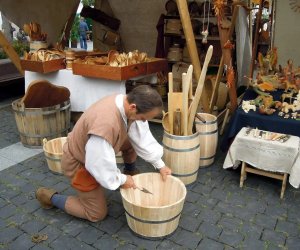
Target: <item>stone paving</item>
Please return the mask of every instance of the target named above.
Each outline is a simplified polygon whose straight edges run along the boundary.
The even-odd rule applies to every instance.
[[[159,240],[149,240],[138,237],[132,233],[127,225],[119,191],[106,191],[109,207],[109,214],[104,221],[97,223],[92,223],[72,217],[57,209],[45,210],[41,208],[34,195],[35,190],[40,186],[52,187],[64,194],[74,194],[67,181],[63,176],[54,174],[49,170],[43,153],[39,153],[1,171],[0,172],[0,249],[32,249],[36,250],[49,249],[203,249],[296,249],[300,249],[300,191],[288,185],[284,199],[279,199],[281,185],[279,181],[265,177],[261,177],[249,174],[243,188],[239,188],[240,169],[234,170],[223,170],[222,166],[225,156],[223,152],[218,152],[213,165],[199,170],[197,181],[193,184],[187,187],[188,191],[179,226],[174,234]],[[13,144],[20,142],[13,114],[10,106],[0,104],[0,151]],[[162,129],[160,124],[151,124],[151,129],[158,141],[162,141]],[[36,233],[48,235],[48,240],[38,243],[33,243],[31,237]],[[139,159],[138,166],[142,171],[154,171],[150,165]]]

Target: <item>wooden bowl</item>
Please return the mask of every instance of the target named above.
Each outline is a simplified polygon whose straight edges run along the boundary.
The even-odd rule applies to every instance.
[[[178,226],[179,220],[186,195],[186,188],[182,181],[173,176],[168,176],[166,181],[163,181],[161,175],[158,173],[146,173],[133,176],[136,186],[145,188],[154,194],[145,193],[138,189],[121,189],[121,194],[128,224],[131,230],[139,236],[150,238],[161,238],[174,232]]]

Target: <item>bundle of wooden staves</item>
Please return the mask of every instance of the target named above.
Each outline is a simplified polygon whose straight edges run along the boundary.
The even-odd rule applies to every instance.
[[[170,134],[175,135],[183,136],[192,135],[194,132],[193,127],[195,116],[197,116],[197,111],[203,88],[207,71],[207,68],[213,53],[213,46],[210,46],[208,49],[196,90],[194,97],[192,90],[192,83],[193,67],[194,66],[190,65],[186,73],[182,73],[182,92],[173,92],[173,74],[170,72],[168,75],[169,88],[168,99],[168,112],[164,113],[163,122],[163,126],[165,131]],[[197,117],[200,119],[202,117]]]

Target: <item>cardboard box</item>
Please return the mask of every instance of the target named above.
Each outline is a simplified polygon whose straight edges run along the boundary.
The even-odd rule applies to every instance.
[[[57,71],[61,69],[65,69],[66,65],[65,64],[65,59],[63,58],[59,58],[61,59],[57,59],[41,62],[43,61],[39,61],[25,60],[21,59],[21,66],[23,70],[36,72],[43,73],[47,73]]]

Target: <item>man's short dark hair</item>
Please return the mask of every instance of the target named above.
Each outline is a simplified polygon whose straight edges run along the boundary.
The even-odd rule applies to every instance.
[[[127,94],[127,99],[130,105],[132,103],[136,104],[137,111],[137,115],[139,113],[146,113],[156,108],[162,109],[163,105],[162,99],[158,92],[154,89],[147,85],[140,85],[132,90],[131,92]]]

